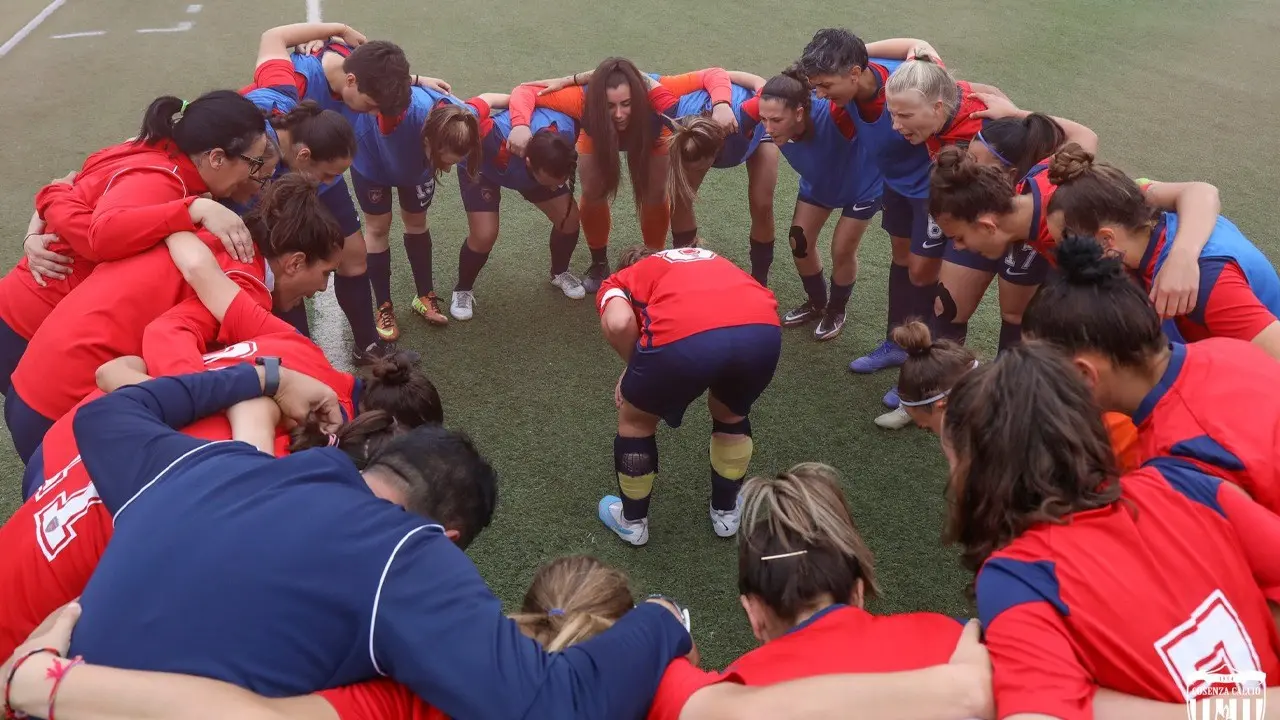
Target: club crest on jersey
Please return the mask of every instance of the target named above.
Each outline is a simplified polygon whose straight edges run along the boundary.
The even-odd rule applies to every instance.
[[[1261,671],[1233,672],[1222,672],[1215,670],[1196,673],[1197,688],[1187,699],[1188,720],[1261,720],[1265,717],[1266,699],[1266,673]]]
[[[205,354],[203,360],[205,365],[212,365],[223,361],[234,360],[240,360],[255,356],[258,352],[258,347],[254,341],[247,341],[234,344],[226,347],[221,350]]]
[[[685,247],[665,250],[655,254],[672,263],[687,262],[693,262],[712,259],[716,256],[714,252],[703,248],[695,247]]]

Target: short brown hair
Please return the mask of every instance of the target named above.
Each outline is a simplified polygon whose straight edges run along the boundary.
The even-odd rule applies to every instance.
[[[1013,211],[1014,190],[1006,173],[999,168],[980,164],[970,156],[967,150],[953,145],[942,149],[931,172],[929,203],[930,214],[937,217],[944,214],[968,222],[974,222],[981,214],[992,213],[1004,215]]]
[[[351,53],[343,62],[343,71],[355,77],[357,88],[360,93],[367,95],[377,104],[379,113],[390,118],[399,117],[410,105],[410,66],[403,50],[396,44],[387,41],[373,40],[353,49]]]
[[[603,632],[635,606],[627,575],[591,556],[576,555],[558,558],[539,567],[524,598],[520,612],[511,617],[525,634],[538,641],[548,652],[556,652]]]

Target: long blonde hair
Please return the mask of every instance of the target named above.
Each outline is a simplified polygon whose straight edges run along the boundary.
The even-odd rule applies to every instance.
[[[668,192],[673,204],[679,202],[691,206],[697,193],[690,182],[686,163],[702,162],[715,157],[723,146],[726,135],[724,129],[707,115],[690,115],[672,122],[673,132],[667,140],[669,158],[668,183]]]
[[[576,555],[557,558],[539,568],[525,596],[520,612],[511,616],[523,633],[537,641],[549,652],[559,651],[603,632],[635,606],[627,575],[591,556]]]
[[[792,622],[803,612],[812,609],[820,597],[828,594],[837,603],[849,602],[861,580],[864,599],[879,595],[871,552],[856,529],[838,481],[838,473],[830,465],[803,462],[773,477],[756,476],[746,482],[742,491],[742,518],[739,534],[739,593],[760,597],[781,620]]]

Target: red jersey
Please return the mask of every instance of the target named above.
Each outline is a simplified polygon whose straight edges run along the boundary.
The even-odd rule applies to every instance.
[[[1032,219],[1027,235],[1027,243],[1048,261],[1052,267],[1056,267],[1056,242],[1050,233],[1047,225],[1048,205],[1057,187],[1049,181],[1049,158],[1041,161],[1031,168],[1026,175],[1017,183],[1016,194],[1029,194],[1034,202]]]
[[[1212,338],[1189,345],[1174,344],[1168,366],[1154,389],[1144,399],[1132,417],[1139,430],[1142,460],[1165,456],[1192,460],[1203,469],[1241,486],[1257,503],[1280,514],[1280,398],[1267,389],[1280,387],[1280,364],[1252,343],[1229,338]]]
[[[611,275],[602,285],[598,293],[598,310],[602,313],[610,300],[623,299],[629,302],[635,314],[641,333],[639,342],[642,347],[657,347],[708,330],[754,324],[780,325],[774,294],[731,262],[706,249],[689,247],[661,251]]]
[[[677,720],[685,703],[700,688],[723,681],[758,686],[821,674],[868,672],[893,672],[919,669],[948,662],[964,627],[953,618],[925,613],[876,617],[859,608],[837,605],[822,610],[783,636],[743,656],[723,673],[702,671],[681,657],[672,663],[665,673],[648,716],[649,720]],[[389,680],[375,680],[319,693],[335,710],[340,720],[445,720],[446,716],[415,696],[407,687]]]
[[[46,286],[36,284],[25,256],[0,282],[0,318],[21,336],[29,340],[58,302],[88,277],[96,263],[127,258],[155,245],[174,232],[196,230],[187,211],[192,199],[208,191],[195,165],[168,140],[152,145],[125,143],[100,150],[87,158],[71,185],[52,183],[41,190],[35,197],[36,210],[46,223],[46,232],[58,234],[58,241],[48,246],[51,251],[73,258],[70,275],[62,280],[45,279]]]
[[[80,459],[72,428],[73,410],[46,433],[42,448],[44,483],[0,528],[0,591],[5,596],[0,603],[0,652],[7,657],[54,610],[79,596],[90,578],[112,534],[113,523]],[[103,395],[98,392],[83,400],[87,402]]]
[[[956,83],[960,100],[956,108],[947,119],[942,127],[938,132],[926,139],[926,143],[931,159],[934,159],[944,146],[956,145],[966,147],[983,128],[987,121],[983,118],[972,117],[973,113],[988,109],[987,105],[974,95],[970,83],[963,81]]]
[[[648,714],[648,720],[678,720],[683,707],[697,691],[709,685],[726,681],[749,686],[770,685],[800,678],[826,674],[895,672],[919,669],[948,662],[963,630],[963,625],[953,618],[930,613],[875,616],[859,608],[837,605],[824,609],[782,636],[742,656],[722,673],[702,671],[685,659],[678,659],[671,664],[664,675]]]
[[[1092,718],[1093,696],[1100,687],[1163,702],[1180,702],[1200,685],[1191,673],[1216,670],[1231,672],[1265,671],[1272,682],[1280,682],[1280,641],[1266,601],[1280,582],[1280,518],[1248,499],[1240,490],[1179,460],[1164,458],[1120,479],[1123,500],[1099,509],[1075,513],[1062,524],[1038,523],[990,556],[976,576],[977,604],[993,666],[997,718],[1028,712],[1069,720]]]
[[[45,436],[39,457],[44,469],[44,483],[0,529],[0,589],[17,589],[0,602],[0,652],[7,657],[53,610],[81,595],[113,532],[113,519],[102,504],[87,472],[82,465],[73,432],[74,409],[58,420]],[[313,342],[286,325],[289,331],[262,335],[205,356],[205,367],[212,369],[253,362],[260,356],[282,357],[283,364],[325,383],[334,390],[346,418],[354,418],[359,399],[360,382],[355,378],[331,367],[322,352]],[[223,413],[201,419],[182,429],[185,434],[212,441],[232,439],[231,426]],[[287,455],[288,435],[282,433],[276,449],[277,456]],[[100,391],[93,391],[77,408],[103,395]],[[167,360],[161,356],[155,363],[162,364]],[[249,302],[247,293],[237,297]]]
[[[12,376],[13,388],[30,407],[48,419],[56,420],[97,387],[93,376],[100,364],[122,355],[142,355],[144,331],[151,322],[195,294],[172,261],[166,246],[158,246],[127,259],[99,265],[92,275],[52,311],[44,327],[32,340]],[[226,253],[220,240],[203,230],[197,233],[211,249],[225,271],[258,304],[269,309],[272,295],[266,283],[266,264],[261,252],[249,263],[241,263]],[[206,317],[206,321],[193,321],[186,327],[216,332],[218,325],[198,301],[182,306],[186,318]]]

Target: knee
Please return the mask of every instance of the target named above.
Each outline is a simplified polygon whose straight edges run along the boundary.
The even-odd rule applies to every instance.
[[[367,272],[367,251],[363,242],[346,242],[341,252],[337,271],[339,275],[350,277],[362,275]]]
[[[486,253],[490,252],[496,243],[498,233],[495,228],[493,231],[485,230],[478,233],[474,232],[469,232],[466,243],[471,250],[480,253]]]
[[[402,217],[406,234],[420,234],[428,231],[428,220],[426,212],[416,213],[403,212]],[[387,232],[388,234],[390,229],[388,226]]]
[[[804,228],[798,225],[791,225],[789,232],[789,238],[792,249],[793,256],[797,259],[804,259],[808,257],[811,248],[808,236]]]
[[[912,255],[908,261],[908,274],[910,283],[916,286],[923,287],[932,285],[938,282],[938,269],[934,264],[927,262],[927,259],[922,258]]]

